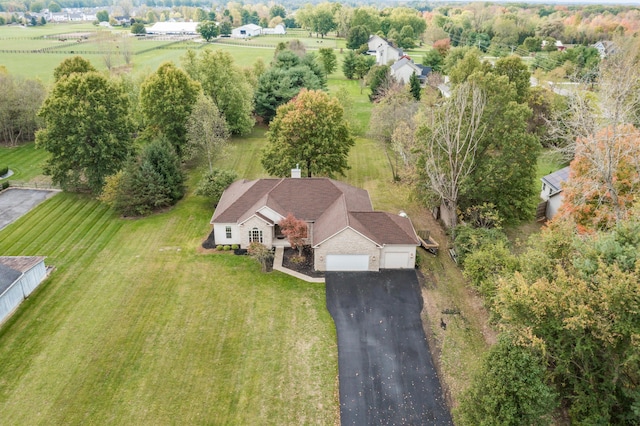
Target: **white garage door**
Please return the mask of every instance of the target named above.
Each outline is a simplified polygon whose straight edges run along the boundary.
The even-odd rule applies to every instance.
[[[367,271],[369,268],[369,255],[327,255],[326,262],[326,271]]]
[[[384,269],[395,269],[408,268],[409,260],[409,253],[403,252],[386,252],[385,255]]]

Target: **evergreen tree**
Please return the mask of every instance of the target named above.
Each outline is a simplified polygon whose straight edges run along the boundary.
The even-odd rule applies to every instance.
[[[409,89],[411,94],[416,101],[420,101],[421,97],[421,88],[419,79],[415,72],[410,76],[409,85]]]

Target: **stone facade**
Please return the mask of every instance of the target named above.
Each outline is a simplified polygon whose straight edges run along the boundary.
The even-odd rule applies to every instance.
[[[369,254],[369,270],[374,271],[378,271],[380,267],[380,248],[373,242],[350,228],[347,228],[342,231],[328,240],[314,247],[314,266],[316,270],[322,271],[326,271],[326,258],[328,254]]]

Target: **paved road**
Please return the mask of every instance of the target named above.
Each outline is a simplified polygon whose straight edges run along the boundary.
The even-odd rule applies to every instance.
[[[58,193],[58,191],[22,189],[10,188],[0,194],[0,230],[25,214],[37,205],[46,199]]]
[[[441,386],[432,362],[431,356],[420,318],[423,303],[416,274],[414,270],[389,270],[378,272],[326,272],[327,306],[336,323],[338,338],[341,425],[452,425],[451,418],[442,396]]]

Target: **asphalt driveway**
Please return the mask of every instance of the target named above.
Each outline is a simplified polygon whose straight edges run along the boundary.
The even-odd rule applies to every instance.
[[[416,274],[414,270],[389,270],[378,272],[326,272],[326,304],[337,326],[339,365],[341,425],[452,425],[452,420],[443,399],[440,383],[435,370],[420,318],[423,303]]]
[[[1,229],[21,217],[43,201],[58,193],[57,191],[44,190],[22,189],[10,188],[0,194],[0,229]]]

